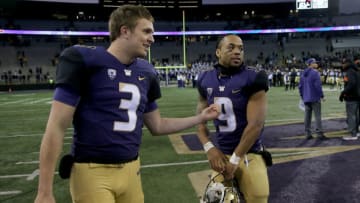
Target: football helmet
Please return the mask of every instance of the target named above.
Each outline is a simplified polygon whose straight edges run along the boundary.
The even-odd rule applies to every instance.
[[[230,180],[228,181],[230,186],[226,186],[224,183],[226,182],[215,182],[215,178],[222,174],[219,174],[210,179],[210,180],[205,190],[205,192],[202,199],[199,203],[240,203],[240,193],[237,184],[236,180]]]

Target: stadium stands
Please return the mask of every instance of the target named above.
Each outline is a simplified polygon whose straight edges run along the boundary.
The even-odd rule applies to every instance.
[[[301,67],[303,58],[311,56],[316,56],[323,61],[324,68],[331,68],[332,61],[339,60],[344,53],[359,53],[360,41],[358,31],[332,32],[314,32],[275,34],[242,35],[245,45],[245,58],[250,65],[268,67],[272,68],[279,66],[283,69],[296,65]],[[49,73],[50,77],[54,77],[56,57],[65,47],[80,43],[89,45],[108,46],[107,37],[91,37],[81,36],[77,37],[61,36],[45,36],[13,35],[9,36],[1,36],[0,74],[11,71],[14,75],[19,69],[23,69],[22,74],[28,73],[27,69],[35,70],[38,66],[42,68],[44,74]],[[357,25],[360,14],[353,15],[323,16],[291,16],[287,18],[245,18],[239,21],[233,20],[216,20],[212,19],[186,22],[186,31],[223,30],[252,29],[267,29],[299,27],[313,27]],[[0,27],[7,29],[42,30],[65,31],[107,31],[107,22],[100,20],[62,20],[48,19],[44,20],[34,19],[9,19],[1,18]],[[155,36],[155,42],[151,48],[151,59],[157,66],[184,65],[182,36]],[[214,61],[215,57],[214,52],[217,36],[186,36],[186,63],[188,64]],[[154,23],[155,31],[182,31],[182,20],[175,21],[162,19]],[[18,51],[26,53],[25,61],[19,61]],[[0,83],[4,83],[3,76]],[[39,80],[33,79],[31,80],[36,82]]]

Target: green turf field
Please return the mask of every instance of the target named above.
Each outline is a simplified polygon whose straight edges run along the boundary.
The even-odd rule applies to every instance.
[[[36,173],[38,166],[38,151],[50,108],[52,92],[47,91],[39,92],[24,92],[0,93],[0,166],[0,202],[32,203],[36,194],[38,177]],[[148,130],[144,129],[143,143],[140,154],[142,166],[142,180],[146,203],[165,203],[169,202],[182,203],[200,202],[187,176],[187,173],[208,169],[208,163],[202,163],[172,166],[157,166],[153,164],[164,164],[206,160],[205,154],[186,155],[177,155],[167,136],[153,137],[149,134]],[[297,90],[284,92],[283,86],[269,89],[267,96],[269,104],[266,125],[272,125],[293,122],[301,122],[303,118],[303,113],[298,107],[299,96]],[[197,101],[197,94],[196,89],[189,88],[181,89],[171,87],[162,89],[162,97],[158,102],[162,117],[181,117],[194,115]],[[322,112],[323,118],[344,117],[345,104],[338,101],[339,90],[329,90],[328,86],[323,88],[327,100],[323,103]],[[55,195],[58,203],[66,203],[71,202],[68,190],[68,181],[61,180],[56,174],[55,185]],[[68,129],[65,140],[64,153],[69,151],[71,140],[71,129]],[[194,132],[194,128],[183,132]]]

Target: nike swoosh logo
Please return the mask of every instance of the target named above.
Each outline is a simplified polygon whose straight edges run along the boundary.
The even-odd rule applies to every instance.
[[[241,89],[236,89],[231,91],[233,92],[231,93],[235,94],[241,91]]]
[[[145,77],[140,77],[139,75],[138,80],[141,81],[145,79]]]

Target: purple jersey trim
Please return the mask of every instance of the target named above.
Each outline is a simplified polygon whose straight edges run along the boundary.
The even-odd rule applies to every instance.
[[[154,102],[148,103],[146,106],[146,108],[144,113],[148,113],[152,111],[153,111],[158,108],[157,104],[154,100]]]
[[[54,96],[54,100],[67,104],[71,106],[76,107],[80,99],[80,95],[72,91],[68,88],[64,87],[57,87],[55,90]]]

